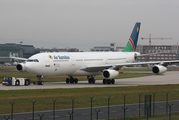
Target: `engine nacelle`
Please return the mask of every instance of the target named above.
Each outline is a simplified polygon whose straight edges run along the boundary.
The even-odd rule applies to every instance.
[[[24,63],[19,63],[18,65],[17,63],[16,70],[20,72],[26,71],[25,68],[25,67]]]
[[[152,72],[156,74],[161,74],[167,71],[167,68],[161,65],[156,65],[152,68]]]
[[[104,70],[103,73],[103,77],[106,79],[111,79],[119,75],[119,72],[115,70],[107,69],[108,70]]]

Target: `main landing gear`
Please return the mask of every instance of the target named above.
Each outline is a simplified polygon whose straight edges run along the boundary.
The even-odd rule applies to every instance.
[[[113,79],[103,79],[103,84],[114,84],[115,82],[115,80]]]
[[[95,84],[95,77],[93,76],[87,76],[88,82],[90,84]]]
[[[39,81],[38,80],[38,85],[43,85],[45,83],[42,81],[42,77],[44,76],[40,75],[37,75],[37,77]]]
[[[70,83],[78,83],[78,78],[73,78],[73,76],[69,76],[69,78],[66,78],[66,82],[67,84]],[[103,79],[103,84],[114,84],[115,82],[115,80],[113,79]],[[95,84],[95,77],[93,76],[87,76],[88,82],[90,84]]]
[[[71,75],[70,78],[66,78],[66,83],[78,83],[78,79],[77,78],[73,78]]]

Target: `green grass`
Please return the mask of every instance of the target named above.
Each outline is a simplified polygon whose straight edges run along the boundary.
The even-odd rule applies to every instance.
[[[1,90],[0,93],[0,114],[10,113],[11,107],[10,101],[11,102],[15,102],[14,107],[14,112],[18,113],[19,112],[28,112],[32,111],[32,101],[36,100],[35,107],[35,111],[53,110],[53,103],[52,99],[57,99],[56,104],[56,109],[67,109],[71,108],[71,98],[75,98],[75,103],[74,107],[77,108],[90,107],[90,96],[94,96],[93,102],[93,106],[106,106],[107,104],[107,96],[111,95],[110,104],[111,105],[118,105],[123,104],[123,94],[127,94],[126,100],[126,104],[137,103],[138,103],[138,93],[143,93],[142,98],[144,98],[145,93],[146,94],[150,94],[153,92],[157,92],[156,97],[156,101],[165,101],[165,92],[169,92],[169,100],[178,100],[179,96],[179,85],[156,85],[152,86],[142,86],[120,87],[114,87],[92,88],[85,88],[63,89],[57,89],[25,90]],[[22,77],[29,78],[33,81],[37,81],[37,80],[36,76],[31,74],[27,72],[2,72],[1,71],[0,76],[7,76]],[[145,76],[149,74],[135,73],[122,73],[116,78],[125,78],[134,77]],[[65,80],[67,76],[55,76],[51,77],[48,77],[43,79],[44,82],[53,81],[65,81]],[[80,80],[86,80],[86,77],[79,77]],[[96,79],[102,79],[102,77],[98,75]],[[141,100],[144,102],[144,99]]]
[[[94,99],[94,103],[96,100],[96,106],[106,105],[101,103],[106,97],[108,93],[108,91],[101,89],[97,89],[95,88],[91,89],[87,88],[89,89],[62,89],[42,90],[15,90],[3,91],[3,89],[0,93],[0,105],[1,109],[0,110],[0,114],[7,113],[11,112],[10,111],[10,106],[11,108],[10,102],[15,102],[14,107],[14,112],[27,112],[31,111],[31,101],[36,100],[37,100],[36,104],[36,111],[43,110],[51,110],[52,108],[52,99],[58,99],[57,103],[58,109],[66,109],[71,107],[71,98],[75,97],[78,100],[75,100],[76,104],[78,108],[83,107],[88,107],[90,104],[89,97],[92,96],[98,96],[98,99]],[[0,77],[5,76],[12,76],[17,78],[19,77],[30,78],[32,82],[37,81],[37,80],[36,76],[31,74],[27,72],[0,72]],[[146,76],[149,74],[135,73],[122,73],[116,78],[124,78],[137,77]],[[61,81],[65,81],[67,77],[68,76],[53,76],[44,78],[43,79],[44,82]],[[87,80],[87,78],[85,77],[81,77],[80,75],[79,80]],[[109,91],[113,92],[118,90],[111,88],[110,87]],[[96,79],[103,79],[102,76],[96,76]],[[5,66],[4,68],[0,68],[1,69],[6,69]],[[105,92],[105,95],[102,93]],[[0,79],[1,83],[2,79]]]
[[[144,95],[147,94],[152,94],[152,92],[157,92],[156,97],[156,101],[165,101],[166,97],[166,93],[164,92],[169,92],[169,100],[178,100],[179,96],[179,85],[157,85],[153,86],[144,86],[120,87],[116,87],[94,88],[85,88],[63,89],[53,89],[31,90],[1,90],[0,95],[0,104],[1,108],[0,110],[0,114],[6,113],[10,113],[11,107],[10,102],[15,102],[14,107],[14,112],[28,112],[32,111],[32,101],[36,100],[35,106],[35,110],[37,111],[52,110],[53,108],[53,104],[52,99],[57,99],[56,105],[56,109],[67,109],[71,108],[71,98],[75,98],[75,103],[74,107],[77,108],[90,107],[90,96],[94,96],[93,102],[93,106],[107,106],[107,96],[111,96],[110,101],[110,105],[118,105],[123,104],[123,95],[127,93],[126,100],[126,104],[137,103],[138,103],[138,97],[139,99],[138,93],[143,93],[142,98],[142,102],[144,102]]]
[[[0,65],[0,69],[16,69],[16,67],[15,66],[11,66],[10,68],[10,66],[6,67],[1,67]]]

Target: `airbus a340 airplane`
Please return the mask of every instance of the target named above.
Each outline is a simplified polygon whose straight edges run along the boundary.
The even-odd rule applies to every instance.
[[[78,79],[73,77],[74,76],[87,76],[88,82],[91,83],[95,83],[95,76],[98,75],[103,75],[104,79],[103,80],[103,84],[114,84],[115,82],[114,78],[119,74],[118,70],[122,68],[124,66],[134,65],[151,64],[156,64],[152,69],[152,70],[155,74],[159,74],[167,71],[166,65],[173,63],[178,63],[179,61],[166,61],[144,62],[134,62],[138,56],[144,56],[137,52],[136,51],[138,37],[140,29],[140,24],[139,22],[135,24],[135,25],[132,32],[128,42],[125,48],[122,52],[61,52],[51,53],[53,52],[45,53],[39,53],[32,56],[28,59],[27,59],[25,63],[21,63],[16,66],[17,71],[25,71],[25,70],[37,76],[38,80],[39,78],[38,84],[43,84],[42,79],[41,81],[42,76],[46,77],[47,76],[61,76],[66,75],[70,77],[66,79],[66,83],[78,83]]]

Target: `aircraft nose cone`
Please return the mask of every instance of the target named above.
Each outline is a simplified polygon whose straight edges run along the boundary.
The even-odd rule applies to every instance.
[[[31,64],[29,63],[25,63],[25,68],[27,71],[31,73],[33,70],[32,71],[33,68]]]

